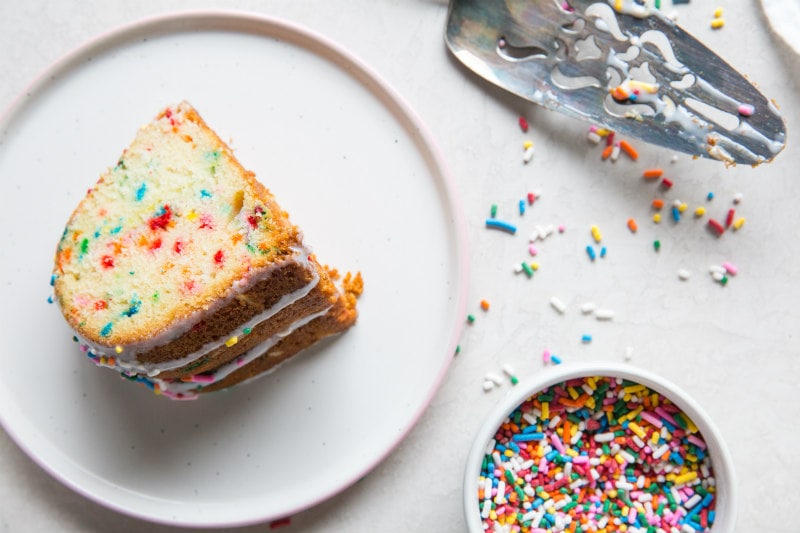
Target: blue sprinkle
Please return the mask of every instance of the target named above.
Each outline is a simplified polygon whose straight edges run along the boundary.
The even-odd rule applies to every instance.
[[[600,251],[600,257],[603,258],[605,257],[607,252],[607,248],[604,246],[603,246]]]
[[[134,295],[131,302],[131,306],[121,314],[126,317],[131,317],[139,312],[142,302],[139,298]]]
[[[591,245],[587,245],[586,247],[586,251],[590,259],[590,260],[594,261],[596,258],[596,254],[594,249]]]
[[[515,441],[520,442],[525,442],[542,440],[544,438],[544,434],[539,432],[533,432],[535,433],[529,433],[525,434],[525,433],[516,434],[511,438]]]
[[[100,334],[103,337],[107,337],[111,332],[113,325],[110,321],[101,329]]]
[[[122,226],[120,225],[110,230],[110,235],[111,233],[113,235],[118,233],[122,230]]]
[[[52,273],[50,281],[50,286],[54,286],[56,278],[56,275]]]
[[[680,210],[677,206],[673,206],[672,209],[672,216],[675,222],[679,222],[681,215]]]
[[[210,192],[207,190],[204,189],[200,191],[201,198],[211,198],[212,196],[211,192]]]
[[[47,302],[50,304],[54,303],[54,299],[52,295],[47,297]]]
[[[583,343],[590,343],[592,340],[592,336],[588,334],[584,334],[581,339]]]
[[[550,358],[553,363],[559,365],[557,364],[561,364],[562,361],[561,360],[558,356],[554,355],[551,354]]]
[[[714,194],[713,192],[709,192],[707,195],[706,199],[709,201],[710,201],[714,198]]]
[[[136,192],[136,199],[137,201],[141,201],[146,193],[147,189],[146,183],[142,183]]]
[[[516,226],[509,223],[494,219],[487,219],[485,223],[488,228],[500,229],[514,234],[517,230]]]
[[[521,199],[520,201],[519,199],[519,211],[520,215],[523,215],[525,212],[525,201]]]

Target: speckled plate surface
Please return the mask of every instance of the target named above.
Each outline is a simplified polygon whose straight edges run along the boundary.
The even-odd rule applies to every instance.
[[[283,517],[312,505],[351,485],[378,464],[411,429],[434,395],[452,359],[465,312],[466,238],[451,180],[431,139],[413,112],[374,72],[333,42],[286,22],[242,13],[204,12],[175,14],[138,22],[97,38],[61,60],[35,82],[0,119],[0,216],[1,330],[4,343],[0,356],[0,422],[30,457],[61,481],[88,497],[118,511],[157,522],[208,527],[241,525]],[[103,170],[114,162],[136,131],[165,105],[188,99],[223,138],[228,139],[242,162],[273,190],[320,259],[343,270],[361,270],[366,283],[357,326],[342,336],[312,349],[261,380],[193,402],[171,402],[89,363],[78,350],[56,307],[47,303],[53,251],[71,210]]]

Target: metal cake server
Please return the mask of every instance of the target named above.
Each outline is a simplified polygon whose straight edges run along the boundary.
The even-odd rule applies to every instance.
[[[474,72],[510,92],[551,109],[600,125],[616,132],[685,153],[736,163],[755,165],[772,159],[785,147],[785,123],[774,104],[730,65],[652,6],[654,0],[451,0],[445,40],[453,54]]]

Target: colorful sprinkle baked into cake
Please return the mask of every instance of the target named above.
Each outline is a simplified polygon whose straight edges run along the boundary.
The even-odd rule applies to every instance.
[[[643,385],[618,378],[586,377],[559,383],[531,396],[513,411],[500,427],[489,444],[482,465],[477,494],[484,530],[491,532],[562,532],[693,533],[710,531],[714,521],[716,487],[712,464],[705,441],[692,420],[667,398]]]
[[[208,127],[194,108],[185,102],[167,108],[140,130],[113,168],[104,173],[74,211],[58,244],[52,281],[56,300],[82,349],[94,361],[171,398],[189,399],[200,393],[225,388],[264,373],[324,337],[343,332],[356,322],[356,299],[363,289],[360,274],[339,280],[336,271],[320,265],[271,193],[237,162],[230,148]]]

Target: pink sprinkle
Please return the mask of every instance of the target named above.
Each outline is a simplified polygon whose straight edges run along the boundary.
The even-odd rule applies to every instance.
[[[558,226],[558,229],[559,233],[564,233],[565,229],[565,226],[562,224]]]
[[[662,421],[648,412],[644,411],[639,415],[644,419],[655,427],[660,429],[663,425]]]
[[[673,426],[675,427],[679,427],[679,425],[675,419],[665,410],[660,406],[655,409],[656,414],[658,414],[661,418],[665,420]]]
[[[551,354],[549,350],[544,350],[543,355],[543,360],[545,363],[549,363],[551,359]]]
[[[687,438],[688,441],[700,448],[704,450],[708,447],[707,446],[705,442],[701,439],[694,435],[689,435]]]
[[[531,256],[536,256],[538,253],[538,251],[534,244],[530,244],[528,249]]]
[[[738,272],[738,268],[733,264],[729,262],[724,262],[723,261],[722,266],[729,275],[735,276]]]
[[[755,110],[753,105],[744,103],[739,105],[738,109],[738,113],[743,116],[748,117],[752,116],[753,115]]]
[[[565,450],[564,446],[562,442],[556,433],[553,433],[552,436],[551,441],[553,445],[559,452],[559,453],[564,454]]]
[[[197,383],[210,383],[214,381],[214,377],[213,375],[209,375],[197,374],[199,375],[194,375],[190,377],[190,381]]]

